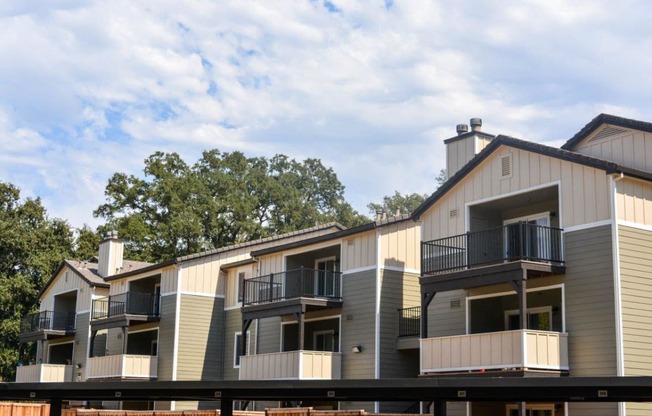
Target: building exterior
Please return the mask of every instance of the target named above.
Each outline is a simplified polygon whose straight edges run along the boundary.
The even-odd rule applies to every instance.
[[[152,264],[123,261],[121,241],[113,234],[101,243],[98,264],[64,261],[41,294],[41,314],[26,318],[21,341],[38,343],[37,363],[19,367],[17,381],[188,380],[364,379],[412,377],[452,377],[621,376],[649,374],[652,365],[647,330],[652,320],[649,285],[652,239],[652,124],[600,114],[559,149],[481,131],[481,119],[471,119],[471,130],[460,124],[456,135],[446,141],[449,179],[413,213],[384,218],[350,229],[331,224]],[[636,415],[649,413],[648,404],[515,403],[448,403],[448,415],[532,414],[541,415]],[[424,411],[428,404],[340,402],[336,407],[388,412]],[[182,409],[210,406],[206,403],[129,403],[133,408]],[[298,403],[238,403],[248,409]],[[327,408],[333,403],[300,403]]]

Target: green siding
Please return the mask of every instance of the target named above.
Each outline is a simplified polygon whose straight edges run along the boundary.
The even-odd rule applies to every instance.
[[[172,380],[173,372],[173,364],[176,312],[176,295],[161,296],[161,301],[159,331],[158,358],[158,380],[164,381],[168,381]]]
[[[225,342],[224,365],[224,380],[239,380],[239,368],[234,368],[234,350],[235,334],[241,332],[242,328],[242,317],[240,309],[232,309],[225,312]],[[256,321],[253,321],[248,330],[250,334],[250,342],[255,342],[256,326]],[[255,353],[255,344],[250,346],[250,353]]]

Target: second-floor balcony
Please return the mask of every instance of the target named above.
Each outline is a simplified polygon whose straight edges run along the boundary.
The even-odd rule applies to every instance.
[[[478,267],[518,261],[524,261],[557,265],[563,265],[562,235],[563,230],[526,222],[518,222],[509,225],[423,242],[421,246],[421,269],[422,275],[434,275],[470,269]]]
[[[29,382],[33,383],[40,382],[71,382],[73,366],[71,365],[53,364],[34,364],[30,365],[22,365],[17,367],[16,376],[16,382]]]
[[[27,341],[42,340],[71,335],[75,333],[75,328],[76,312],[41,311],[26,316],[21,319],[20,334],[20,338],[23,342]]]
[[[140,380],[153,379],[157,379],[158,360],[158,356],[127,354],[120,354],[98,357],[92,357],[87,360],[86,379],[135,379]]]
[[[301,298],[316,298],[338,300],[342,299],[342,273],[333,271],[301,268],[244,280],[244,289],[243,306],[250,306]]]
[[[160,295],[155,293],[126,292],[124,293],[96,299],[93,300],[91,316],[91,325],[96,329],[100,329],[112,327],[129,325],[130,320],[140,322],[154,320],[158,320],[160,315]]]
[[[312,379],[336,380],[341,378],[341,353],[337,352],[315,351],[294,351],[265,354],[247,355],[240,357],[240,380]]]

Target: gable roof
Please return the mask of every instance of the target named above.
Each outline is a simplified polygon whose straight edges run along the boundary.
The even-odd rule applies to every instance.
[[[602,125],[607,124],[619,127],[633,129],[648,132],[652,132],[652,123],[638,120],[630,119],[608,114],[601,113],[592,120],[562,146],[561,149],[567,150],[571,150],[599,128]]]
[[[101,287],[108,288],[109,284],[105,282],[98,272],[98,263],[86,262],[74,260],[63,260],[50,278],[41,289],[39,292],[38,297],[40,299],[47,289],[52,285],[63,269],[67,267],[83,280],[91,287]]]
[[[470,173],[482,162],[490,156],[498,148],[503,145],[563,160],[603,170],[607,173],[621,173],[641,179],[645,180],[652,181],[652,173],[622,166],[610,161],[588,156],[575,152],[548,146],[503,135],[499,135],[488,145],[456,173],[443,184],[416,209],[412,213],[412,217],[415,221],[437,201],[459,182]]]

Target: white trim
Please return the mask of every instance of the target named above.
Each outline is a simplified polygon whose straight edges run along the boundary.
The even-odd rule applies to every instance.
[[[138,329],[133,331],[129,330],[129,326],[128,328],[128,334],[133,334],[145,332],[152,331],[159,331],[159,327],[143,329]]]
[[[180,291],[179,294],[181,295],[196,296],[200,297],[217,298],[225,299],[225,295],[221,294],[214,294],[199,292],[184,291]]]
[[[236,305],[232,306],[224,307],[224,311],[229,311],[234,310],[238,309],[236,310],[242,309],[242,307],[239,303]]]
[[[380,305],[381,295],[380,291],[381,279],[381,234],[379,229],[376,229],[376,259],[375,294],[375,322],[374,326],[375,336],[375,343],[374,347],[375,353],[375,358],[374,360],[375,364],[374,379],[380,379]],[[374,413],[380,413],[380,404],[377,400],[374,404]]]
[[[177,291],[174,291],[170,292],[162,292],[160,296],[163,297],[174,295],[178,294],[177,293]]]
[[[624,365],[624,350],[622,320],[621,289],[620,272],[618,227],[617,206],[616,202],[617,190],[616,182],[624,177],[622,174],[617,177],[609,175],[611,215],[612,229],[612,247],[614,290],[614,301],[616,340],[616,356],[617,362],[616,364],[617,376],[625,376]],[[624,402],[618,402],[619,416],[626,416],[626,408]]]
[[[526,315],[528,315],[531,313],[535,314],[546,313],[549,315],[549,325],[548,329],[539,329],[529,328],[529,321],[527,330],[529,329],[552,332],[552,306],[548,305],[549,306],[535,307],[531,308],[527,308]],[[516,329],[511,329],[508,327],[509,321],[509,316],[518,316],[520,312],[518,309],[514,309],[510,310],[504,310],[504,327],[506,331],[513,330],[518,330]],[[523,351],[527,351],[525,348]]]
[[[468,300],[473,300],[485,298],[497,297],[516,294],[517,291],[511,290],[509,291],[492,293],[488,294],[470,296],[466,296]],[[546,290],[550,290],[558,288],[563,288],[565,283],[555,284],[551,285],[532,288],[527,288],[526,293]]]
[[[411,273],[419,275],[421,274],[421,271],[416,269],[407,268],[394,266],[384,266],[386,267],[381,267],[381,269],[391,271],[402,272],[407,273]]]
[[[237,347],[237,340],[239,335],[245,344],[246,348],[246,355],[250,355],[251,349],[251,330],[246,330],[246,336],[242,337],[242,331],[238,331],[234,333],[233,344],[233,369],[240,369],[240,363],[236,364],[236,360],[240,357],[239,355],[239,351]]]
[[[338,245],[342,246],[342,238],[327,241],[306,246],[299,247],[294,249],[285,251],[283,255],[283,264],[286,265],[285,261],[286,257],[318,250],[325,248],[334,246]]]
[[[611,220],[604,220],[600,221],[595,222],[582,224],[565,228],[563,231],[565,233],[578,231],[592,228],[604,226],[613,224]]]
[[[334,348],[335,346],[335,330],[333,329],[327,329],[329,330],[324,330],[314,331],[313,334],[313,351],[335,352],[341,352],[339,347],[339,343],[338,341],[337,350],[339,351],[317,350],[316,351],[317,337],[317,336],[321,335],[325,335],[329,334],[333,336],[332,338],[333,346]],[[302,368],[301,366],[298,368]]]
[[[366,266],[347,270],[342,272],[342,275],[344,275],[362,272],[367,271],[374,270],[378,267],[376,265],[372,265],[370,266]]]
[[[629,221],[619,220],[617,220],[617,225],[620,225],[638,229],[652,232],[652,226],[633,222]]]
[[[82,314],[89,313],[92,311],[89,309],[87,310],[83,310],[76,312],[76,315],[80,315]]]
[[[177,290],[176,295],[175,313],[174,322],[173,349],[172,372],[172,382],[177,380],[178,363],[179,343],[180,311],[181,295],[181,291]],[[182,272],[183,268],[182,265],[179,265],[177,273],[177,287],[181,287]],[[175,402],[172,402],[171,407],[174,411]]]
[[[520,189],[519,190],[505,193],[480,199],[465,203],[466,206],[471,206],[480,204],[496,200],[502,199],[521,194],[533,191],[547,188],[552,187],[556,185],[559,191],[561,184],[561,179],[553,181],[531,187]]]
[[[544,219],[548,220],[548,228],[550,225],[550,211],[546,211],[523,216],[514,218],[511,218],[503,220],[503,225],[507,225],[516,223],[520,221],[535,221],[540,219]]]

